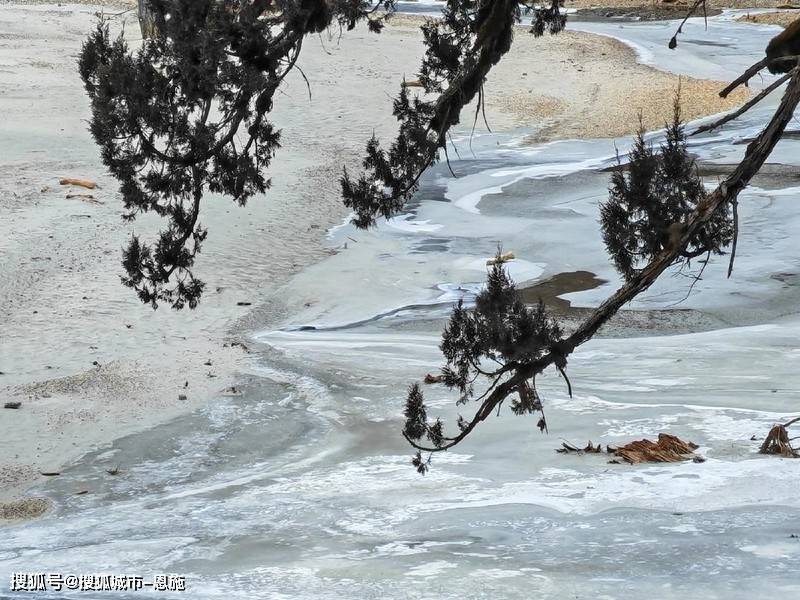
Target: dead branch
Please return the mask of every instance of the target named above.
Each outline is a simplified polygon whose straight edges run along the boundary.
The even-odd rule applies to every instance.
[[[555,450],[558,453],[575,453],[579,454],[594,453],[601,453],[602,449],[599,443],[595,447],[589,439],[586,447],[582,448],[577,447],[565,441],[562,441],[562,447]]]
[[[777,455],[789,458],[796,458],[800,457],[800,453],[791,445],[792,438],[790,438],[787,429],[793,424],[800,421],[800,417],[791,420],[783,424],[777,424],[772,427],[766,438],[760,447],[759,454]]]
[[[771,84],[750,100],[744,104],[738,109],[709,124],[701,126],[689,135],[692,136],[718,128],[724,124],[737,118],[746,112],[751,108],[760,102],[790,78],[792,74],[791,72],[786,74]]]
[[[761,70],[766,67],[769,61],[766,57],[756,63],[750,66],[745,72],[732,82],[725,88],[718,93],[720,97],[725,98],[734,90],[743,84],[747,84],[747,82]]]
[[[89,189],[95,189],[97,186],[96,182],[87,179],[73,178],[63,178],[58,182],[62,185],[73,185],[83,187]]]
[[[64,197],[67,199],[78,199],[88,203],[97,204],[103,204],[103,202],[99,200],[95,199],[94,195],[88,194],[81,194],[69,193]]]
[[[730,93],[741,85],[745,84],[762,69],[772,64],[783,63],[792,60],[796,62],[800,61],[800,55],[789,55],[771,59],[766,57],[750,66],[746,71],[725,88],[719,92],[719,96],[723,98],[727,97]]]
[[[682,31],[682,27],[686,22],[696,11],[701,4],[703,7],[704,18],[706,19],[706,28],[707,26],[707,13],[705,0],[696,0],[693,6],[691,6],[686,15],[678,27],[675,33],[668,43],[668,47],[674,50],[677,46],[677,37]]]
[[[498,255],[486,261],[486,265],[491,266],[499,263],[502,264],[515,259],[515,254],[511,251]]]

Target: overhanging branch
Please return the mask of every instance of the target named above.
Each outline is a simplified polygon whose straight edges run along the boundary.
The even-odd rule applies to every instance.
[[[555,348],[534,362],[522,364],[483,401],[473,417],[456,437],[439,447],[429,447],[409,439],[409,443],[417,450],[429,452],[438,452],[449,449],[461,442],[511,394],[524,382],[540,373],[550,366],[559,364],[579,346],[591,339],[603,325],[617,313],[622,307],[651,286],[681,255],[702,226],[709,221],[719,208],[736,200],[739,194],[763,165],[780,139],[800,102],[800,69],[795,69],[779,106],[768,124],[755,140],[748,145],[744,158],[733,172],[710,194],[701,202],[683,225],[682,232],[677,243],[659,253],[642,269],[599,306],[571,335],[563,339]]]

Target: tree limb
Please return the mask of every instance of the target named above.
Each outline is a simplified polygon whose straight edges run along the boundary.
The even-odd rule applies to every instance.
[[[789,79],[792,74],[787,73],[764,89],[757,95],[743,105],[738,109],[709,124],[701,126],[691,133],[690,136],[697,135],[717,128],[728,122],[737,118],[746,112],[751,108],[760,102]]]
[[[746,83],[762,69],[766,67],[769,61],[766,57],[750,66],[745,72],[732,82],[725,88],[719,92],[719,97],[726,98],[730,93],[741,85]]]
[[[474,417],[452,441],[439,447],[427,447],[406,437],[412,446],[420,451],[439,452],[455,446],[470,434],[478,424],[492,414],[493,410],[523,382],[567,357],[577,347],[591,339],[603,325],[617,313],[622,307],[651,286],[665,270],[669,268],[686,248],[700,228],[711,219],[717,209],[734,201],[762,166],[780,139],[800,101],[800,69],[795,69],[781,102],[769,123],[754,141],[748,145],[744,158],[733,172],[710,194],[701,202],[687,220],[678,243],[663,250],[651,260],[649,264],[636,274],[605,301],[569,336],[563,339],[558,346],[537,360],[529,363],[522,364],[482,402]]]

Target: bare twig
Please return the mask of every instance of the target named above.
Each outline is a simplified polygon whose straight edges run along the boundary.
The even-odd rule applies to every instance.
[[[769,61],[766,57],[752,65],[741,75],[719,93],[720,97],[725,98],[734,90],[743,84],[745,84],[762,69],[767,66]]]
[[[709,124],[699,127],[689,135],[692,136],[715,129],[737,118],[746,112],[751,108],[760,102],[789,79],[793,73],[789,72],[771,84],[754,97],[744,104],[738,109]]]
[[[677,37],[682,31],[682,27],[691,16],[696,12],[697,8],[701,5],[703,6],[704,19],[707,28],[707,17],[706,4],[705,0],[696,0],[695,4],[690,8],[683,20],[678,27],[675,33],[669,42],[668,46],[671,50],[677,47]]]
[[[733,236],[731,252],[729,264],[727,273],[727,277],[730,278],[732,273],[734,264],[738,240],[739,231],[738,208],[738,197],[732,200],[733,223],[734,231]]]

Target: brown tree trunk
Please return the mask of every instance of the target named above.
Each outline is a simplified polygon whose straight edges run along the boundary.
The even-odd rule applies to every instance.
[[[141,32],[144,39],[154,38],[157,32],[154,14],[149,5],[149,0],[138,0],[138,14]]]

